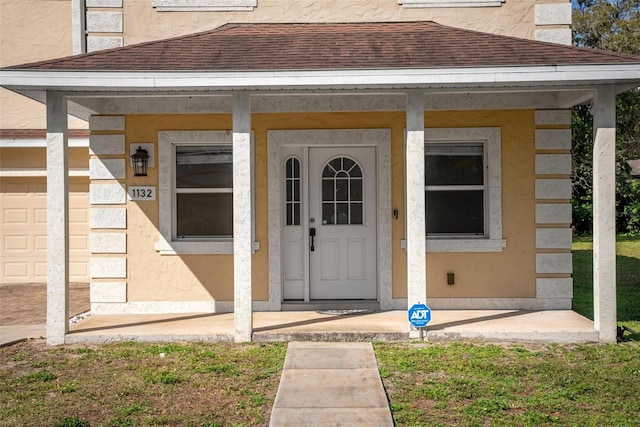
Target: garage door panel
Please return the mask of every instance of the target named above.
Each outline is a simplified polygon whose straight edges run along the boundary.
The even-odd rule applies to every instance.
[[[29,250],[29,241],[28,236],[22,235],[13,235],[15,236],[8,235],[4,235],[3,238],[3,247],[4,251],[9,252],[13,252],[20,251],[24,252]]]
[[[69,208],[69,220],[70,224],[88,224],[88,209],[84,208]]]
[[[46,259],[47,240],[46,235],[47,216],[46,179],[33,178],[0,178],[0,237],[0,282],[9,283],[45,282],[47,274]],[[88,178],[74,178],[75,182],[70,183],[69,206],[69,247],[70,261],[69,268],[70,280],[81,282],[89,282],[89,219]]]
[[[47,247],[47,240],[46,235],[35,235],[34,238],[34,247],[36,251],[46,251]]]
[[[70,262],[69,268],[70,280],[77,282],[82,281],[86,281],[85,277],[86,278],[89,274],[88,267],[88,262]]]
[[[29,270],[29,263],[25,261],[2,261],[2,275],[3,281],[8,282],[25,281],[30,277]]]
[[[47,266],[46,262],[35,262],[34,265],[34,281],[37,282],[46,282],[47,276]]]
[[[25,208],[5,208],[3,213],[3,224],[8,225],[29,225],[29,210]]]
[[[45,225],[46,227],[47,219],[47,213],[46,209],[42,208],[38,209],[34,209],[34,223],[36,224]]]
[[[69,236],[69,247],[70,251],[73,250],[77,250],[84,251],[88,250],[88,239],[86,235],[72,235],[74,236]]]

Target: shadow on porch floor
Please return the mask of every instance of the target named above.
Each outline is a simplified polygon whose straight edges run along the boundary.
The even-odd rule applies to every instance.
[[[598,335],[592,321],[570,310],[536,311],[502,310],[433,310],[432,320],[425,332],[426,340],[450,340],[481,339],[495,341],[536,341],[565,343],[598,342]],[[253,316],[253,339],[260,342],[273,341],[400,341],[409,340],[407,312],[402,310],[353,315],[329,315],[308,311],[276,312],[255,312]],[[232,341],[234,332],[233,313],[208,314],[196,313],[190,314],[140,315],[95,315],[71,327],[66,343],[90,343],[131,340],[144,341],[187,341],[192,340],[215,341]]]

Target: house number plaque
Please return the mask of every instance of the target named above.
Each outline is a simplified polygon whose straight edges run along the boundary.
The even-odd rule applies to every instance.
[[[129,186],[129,196],[130,200],[139,201],[156,201],[156,186]]]

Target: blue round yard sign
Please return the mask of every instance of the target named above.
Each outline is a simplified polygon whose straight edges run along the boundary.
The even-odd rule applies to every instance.
[[[412,306],[408,311],[408,320],[414,327],[419,328],[425,327],[431,320],[431,309],[423,303],[419,303]]]

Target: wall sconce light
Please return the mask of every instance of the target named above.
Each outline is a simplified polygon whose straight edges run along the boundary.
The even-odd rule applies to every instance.
[[[131,165],[134,170],[134,176],[147,176],[147,169],[149,157],[148,151],[139,146],[134,154],[131,155]]]

